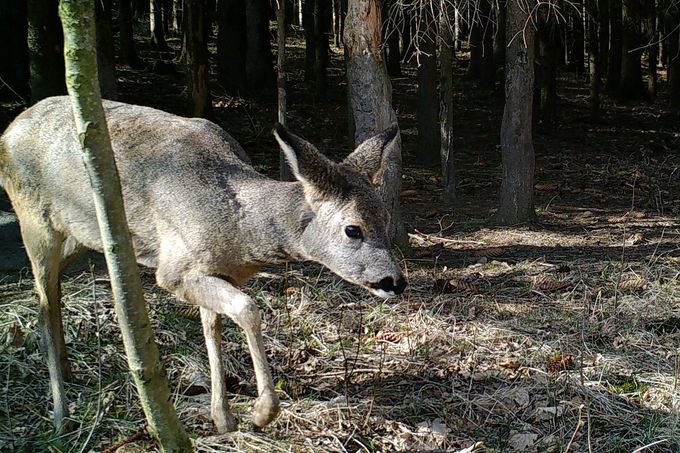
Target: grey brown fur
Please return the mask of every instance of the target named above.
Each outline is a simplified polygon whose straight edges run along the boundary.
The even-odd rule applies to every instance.
[[[264,349],[258,309],[252,299],[236,288],[252,277],[263,264],[291,260],[310,260],[322,263],[338,275],[384,298],[401,293],[406,285],[387,238],[388,213],[377,192],[376,184],[385,165],[383,151],[393,144],[399,132],[395,126],[363,143],[343,163],[332,163],[307,142],[278,125],[274,133],[297,181],[277,182],[255,172],[239,144],[215,124],[205,120],[184,118],[145,107],[105,101],[104,105],[138,263],[155,268],[158,284],[181,299],[200,306],[212,377],[212,416],[219,431],[235,429],[235,422],[227,402],[220,348],[221,314],[230,316],[246,333],[257,379],[259,396],[253,412],[253,423],[260,428],[274,420],[279,407]],[[69,371],[61,321],[59,278],[64,268],[85,249],[102,250],[90,188],[84,168],[68,97],[56,97],[43,100],[20,115],[0,138],[0,182],[9,195],[20,222],[23,239],[32,264],[40,301],[40,316],[48,358],[56,419],[69,415],[62,388]],[[350,238],[346,226],[360,227],[361,238]]]

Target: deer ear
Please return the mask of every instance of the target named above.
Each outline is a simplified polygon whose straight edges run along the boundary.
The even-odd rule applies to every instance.
[[[350,155],[346,157],[342,164],[349,167],[358,172],[365,175],[376,186],[382,185],[383,179],[383,175],[390,163],[389,152],[386,152],[394,143],[399,135],[399,128],[395,121],[390,127],[368,139],[361,143]]]
[[[291,170],[296,179],[305,184],[316,186],[324,184],[329,178],[333,172],[335,164],[318,151],[315,146],[302,138],[292,133],[278,122],[273,131],[274,136],[279,144],[281,149],[285,156]]]

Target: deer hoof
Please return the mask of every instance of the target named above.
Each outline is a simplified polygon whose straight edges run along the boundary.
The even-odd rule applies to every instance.
[[[261,429],[263,428],[274,420],[278,414],[280,409],[278,396],[273,392],[266,394],[262,394],[255,402],[253,414],[253,425],[257,428]]]

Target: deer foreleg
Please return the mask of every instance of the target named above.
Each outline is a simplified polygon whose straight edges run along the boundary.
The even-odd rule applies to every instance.
[[[173,290],[179,297],[214,312],[227,315],[244,330],[247,338],[256,378],[259,397],[254,406],[253,417],[253,422],[258,428],[262,428],[274,420],[279,411],[279,401],[276,394],[265,351],[261,328],[260,314],[256,304],[251,298],[226,281],[216,277],[197,272],[191,272],[184,275],[180,282]],[[213,375],[211,379],[224,379]]]

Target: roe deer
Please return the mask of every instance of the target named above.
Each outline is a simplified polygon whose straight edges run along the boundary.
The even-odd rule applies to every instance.
[[[236,423],[227,403],[220,339],[222,314],[227,315],[245,331],[256,375],[258,394],[251,421],[260,429],[275,419],[280,407],[265,354],[258,309],[254,301],[236,287],[251,278],[262,265],[287,260],[311,260],[323,264],[339,276],[382,297],[399,295],[407,285],[399,265],[391,252],[387,232],[389,215],[376,190],[382,174],[390,164],[389,149],[398,133],[397,124],[363,143],[341,163],[331,162],[311,144],[277,124],[274,134],[297,181],[280,183],[256,172],[246,161],[245,153],[235,140],[215,124],[203,119],[187,119],[147,107],[104,101],[104,105],[114,153],[122,185],[126,214],[139,264],[155,268],[157,284],[181,299],[199,306],[211,372],[212,401],[211,414],[219,432],[235,429]],[[32,267],[40,304],[39,313],[50,375],[56,425],[69,415],[63,386],[70,373],[64,339],[60,302],[60,276],[63,269],[86,249],[102,250],[90,187],[68,97],[54,97],[43,100],[19,115],[0,138],[0,184],[6,189],[19,220],[22,236]]]

